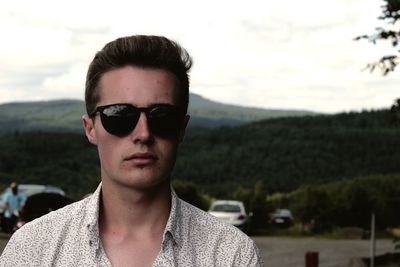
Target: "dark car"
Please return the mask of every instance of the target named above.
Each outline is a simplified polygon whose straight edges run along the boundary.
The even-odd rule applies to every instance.
[[[271,216],[270,223],[274,226],[285,228],[291,227],[293,224],[293,217],[291,211],[287,209],[276,209],[275,212],[271,214]]]
[[[20,184],[18,187],[19,191],[23,193],[27,198],[27,199],[18,219],[14,230],[20,227],[24,224],[41,216],[49,212],[60,208],[64,206],[73,202],[71,199],[66,196],[64,191],[57,187],[49,185],[25,184]],[[0,220],[4,211],[5,206],[4,199],[4,195],[11,189],[6,189],[0,196]],[[0,221],[0,225],[4,226],[2,221]]]
[[[27,198],[33,195],[40,193],[53,193],[65,196],[65,192],[60,188],[55,186],[49,185],[29,184],[19,184],[18,186],[18,190],[24,194]],[[1,215],[4,211],[5,206],[4,199],[5,194],[11,189],[9,188],[5,189],[0,195],[0,213]]]
[[[69,198],[63,195],[55,193],[38,193],[40,194],[35,194],[29,197],[28,198],[24,207],[22,210],[19,222],[19,227],[26,223],[44,215],[52,211],[56,210],[74,202]]]

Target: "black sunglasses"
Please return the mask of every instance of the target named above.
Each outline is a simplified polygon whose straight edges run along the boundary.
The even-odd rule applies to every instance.
[[[133,131],[136,126],[142,112],[146,114],[147,121],[151,132],[156,136],[172,138],[178,136],[179,131],[183,125],[185,114],[179,107],[168,104],[156,104],[149,107],[136,107],[130,104],[120,103],[122,104],[114,104],[97,107],[89,116],[92,117],[99,111],[102,124],[105,130],[112,135],[121,136],[127,135]]]

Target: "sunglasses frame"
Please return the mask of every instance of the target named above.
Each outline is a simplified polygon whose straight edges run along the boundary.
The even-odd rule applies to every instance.
[[[125,136],[131,133],[136,127],[141,113],[145,113],[148,125],[152,133],[157,136],[166,137],[176,137],[179,131],[183,126],[184,119],[186,115],[182,108],[171,104],[154,104],[147,107],[137,107],[128,103],[115,103],[113,104],[105,105],[96,107],[94,111],[89,114],[89,117],[93,118],[98,113],[100,113],[100,119],[105,130],[112,135],[121,136]],[[151,114],[161,108],[167,108],[167,113],[160,117],[154,116],[158,114]],[[119,106],[123,107],[111,114],[106,114],[105,111],[109,108]],[[126,124],[128,118],[131,117],[131,124]],[[117,121],[119,119],[125,124],[119,125]],[[119,114],[117,113],[123,111],[130,115]],[[169,123],[169,125],[164,123]]]

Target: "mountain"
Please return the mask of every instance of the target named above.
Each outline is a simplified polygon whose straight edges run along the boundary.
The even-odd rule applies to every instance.
[[[40,131],[63,132],[83,132],[81,120],[82,115],[85,114],[84,102],[77,100],[56,100],[54,101],[24,102],[10,103],[0,105],[0,132],[9,132],[20,131],[24,132],[29,131]]]
[[[8,103],[0,105],[0,132],[27,131],[75,132],[83,132],[81,120],[82,115],[85,114],[85,106],[83,101],[77,100],[55,100],[51,101],[23,102]],[[304,111],[263,109],[243,107],[218,103],[207,99],[195,94],[190,95],[189,113],[191,116],[190,126],[199,126],[212,128],[227,125],[238,125],[249,122],[269,118],[311,115],[315,113]]]
[[[212,126],[216,127],[225,125],[230,125],[232,126],[242,124],[245,122],[257,121],[270,118],[287,117],[294,117],[310,115],[316,115],[316,113],[302,110],[292,110],[268,109],[245,107],[235,105],[225,104],[213,101],[196,94],[190,94],[189,114],[192,116],[192,125],[209,127]]]

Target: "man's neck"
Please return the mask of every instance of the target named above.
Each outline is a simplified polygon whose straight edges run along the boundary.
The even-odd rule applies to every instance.
[[[99,230],[102,244],[107,256],[111,262],[113,266],[151,266],[160,250],[164,232],[168,219],[171,207],[171,195],[169,181],[168,179],[165,183],[150,189],[142,190],[123,187],[115,187],[103,181],[100,205],[99,220]]]
[[[131,235],[138,236],[145,235],[149,236],[162,234],[165,228],[169,216],[171,204],[171,196],[169,180],[164,183],[148,189],[138,189],[122,187],[118,187],[111,185],[103,181],[102,188],[100,205],[99,220],[100,234],[111,233],[122,235]]]

